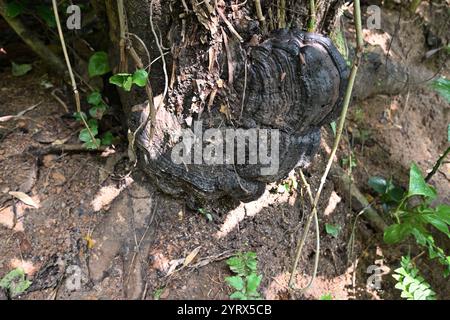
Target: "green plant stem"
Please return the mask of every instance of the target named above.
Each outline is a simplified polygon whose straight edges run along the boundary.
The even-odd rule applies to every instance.
[[[56,25],[57,25],[58,33],[63,51],[66,62],[67,67],[69,74],[74,95],[76,106],[77,113],[81,115],[81,103],[76,81],[68,54],[63,32],[62,29],[58,11],[58,6],[56,0],[52,0],[53,7]],[[82,121],[88,132],[94,144],[97,148],[100,147],[88,124],[83,116],[81,116]]]
[[[330,171],[340,142],[345,124],[346,118],[352,95],[354,84],[360,63],[363,50],[363,42],[362,29],[360,0],[354,0],[354,11],[357,43],[356,54],[352,67],[343,103],[343,106],[338,125],[335,139],[332,151],[329,158],[325,171],[321,179],[320,185],[315,197],[311,213],[308,218],[305,228],[304,233],[307,233],[297,242],[297,249],[295,259],[293,264],[289,283],[289,287],[292,287],[294,280],[295,272],[300,258],[304,243],[303,244],[301,239],[305,238],[309,232],[309,228],[313,218],[317,213],[317,209],[321,194]]]
[[[279,3],[278,12],[279,28],[285,28],[286,26],[286,1],[284,0],[280,0]]]
[[[254,0],[255,4],[255,5],[257,16],[258,19],[261,24],[262,30],[265,30],[265,18],[263,14],[261,5],[260,0]]]
[[[316,10],[315,1],[313,0],[309,0],[309,5],[310,17],[308,23],[308,32],[313,32],[315,31],[316,23]]]
[[[311,287],[316,277],[318,268],[320,253],[320,231],[317,210],[314,215],[314,222],[316,233],[316,247],[315,258],[314,263],[313,274],[308,284],[300,291],[305,291]],[[302,170],[300,170],[300,175],[302,182],[306,188],[312,206],[314,202],[314,198],[312,194],[311,188],[309,184],[306,179]],[[307,234],[305,231],[302,236],[301,243],[302,249],[306,239]],[[305,229],[310,228],[310,225],[306,225]]]

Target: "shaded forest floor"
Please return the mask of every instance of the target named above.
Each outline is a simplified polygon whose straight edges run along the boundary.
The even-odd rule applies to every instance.
[[[51,94],[59,82],[45,74],[37,65],[31,73],[22,77],[12,77],[10,69],[5,68],[0,75],[0,116],[14,115],[34,105],[34,109],[19,117],[0,123],[0,278],[14,268],[23,267],[34,284],[20,299],[227,299],[231,291],[223,279],[231,274],[225,262],[226,258],[239,251],[255,251],[259,260],[258,270],[263,276],[261,291],[265,299],[317,299],[329,293],[335,299],[399,299],[391,273],[399,266],[400,256],[411,253],[440,298],[450,298],[450,285],[441,278],[439,265],[431,264],[410,242],[395,246],[383,245],[382,236],[374,231],[364,219],[359,219],[352,233],[356,213],[351,210],[346,195],[340,194],[331,181],[327,183],[320,205],[321,254],[317,280],[313,287],[303,295],[289,295],[286,289],[297,241],[310,208],[304,190],[283,187],[289,180],[269,185],[262,200],[235,208],[224,202],[203,209],[212,215],[212,222],[200,213],[188,210],[181,201],[171,199],[154,189],[138,171],[129,178],[120,176],[125,172],[126,142],[119,144],[113,154],[78,152],[45,153],[37,156],[38,151],[64,143],[76,143],[80,126],[64,110]],[[430,169],[447,144],[446,129],[449,122],[449,105],[426,85],[413,86],[403,94],[395,96],[378,95],[362,101],[354,101],[345,138],[340,148],[337,161],[350,173],[349,158],[355,159],[351,171],[355,184],[369,196],[368,178],[374,176],[393,177],[396,183],[406,187],[410,162],[416,162],[424,172]],[[397,35],[398,41],[411,46],[409,64],[420,64],[434,72],[434,62],[420,60],[427,50],[421,29],[413,33],[415,21],[403,23]],[[333,138],[331,128],[324,128],[322,146],[313,164],[305,171],[312,186],[317,188]],[[314,232],[311,232],[298,268],[297,287],[304,287],[311,277],[315,249]],[[438,189],[441,202],[450,203],[450,164],[446,163],[430,182]],[[366,31],[366,42],[382,47],[392,38],[393,29],[385,32]],[[372,273],[367,269],[375,264],[382,272],[381,289],[368,289],[367,282]],[[25,205],[9,196],[9,191],[22,191],[31,195],[38,208]],[[340,230],[336,238],[325,232],[325,224],[339,226]],[[352,234],[356,237],[354,249],[351,255],[349,241]],[[59,96],[71,106],[70,92]],[[391,59],[403,59],[393,46]],[[441,74],[450,76],[448,64],[444,64]],[[188,256],[195,257],[188,265],[182,266]],[[53,88],[45,88],[45,83],[53,83]]]

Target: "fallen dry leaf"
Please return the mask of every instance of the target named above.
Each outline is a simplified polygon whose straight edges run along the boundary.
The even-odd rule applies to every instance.
[[[10,195],[18,199],[24,203],[37,209],[38,208],[39,208],[38,204],[29,196],[26,194],[22,192],[16,192],[10,191],[9,194]]]
[[[198,254],[201,248],[201,246],[200,246],[196,248],[185,258],[183,265],[185,267],[189,265],[195,258]]]

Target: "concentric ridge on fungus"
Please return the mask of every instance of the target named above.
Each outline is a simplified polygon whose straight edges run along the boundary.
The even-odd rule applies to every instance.
[[[171,160],[171,150],[179,140],[182,128],[175,115],[162,108],[158,111],[153,138],[149,142],[148,127],[138,138],[138,153],[140,166],[162,191],[177,196],[186,197],[196,200],[212,200],[228,196],[243,201],[255,200],[264,192],[266,183],[275,181],[288,175],[291,170],[298,166],[304,166],[311,162],[320,144],[320,128],[336,119],[342,108],[342,103],[349,73],[346,63],[330,39],[318,34],[307,33],[294,29],[282,29],[272,33],[269,38],[259,45],[251,48],[246,62],[238,60],[237,74],[229,93],[231,108],[240,110],[242,103],[241,99],[245,95],[244,108],[239,122],[245,128],[279,129],[280,134],[279,167],[278,173],[271,175],[261,175],[261,165],[216,165],[212,166],[191,164],[177,165]],[[130,119],[130,128],[134,128],[147,119],[146,108],[137,105]],[[223,114],[217,113],[212,117],[223,117]]]

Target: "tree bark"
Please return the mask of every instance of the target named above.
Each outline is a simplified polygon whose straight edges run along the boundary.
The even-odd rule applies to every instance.
[[[196,202],[199,198],[215,199],[228,196],[245,201],[253,200],[261,194],[266,183],[284,177],[297,165],[304,165],[311,160],[317,150],[321,126],[334,120],[339,112],[343,90],[346,83],[347,70],[342,58],[330,41],[322,36],[310,36],[300,31],[307,29],[310,18],[309,0],[263,1],[240,1],[154,0],[124,0],[127,47],[132,46],[145,66],[150,65],[150,83],[154,96],[163,95],[152,131],[147,126],[137,139],[140,146],[138,163],[154,180],[161,189],[174,195],[194,197]],[[279,173],[264,178],[255,173],[259,166],[174,166],[168,156],[183,130],[190,127],[195,120],[203,120],[208,128],[260,128],[281,130],[281,168]],[[132,72],[135,68],[132,58],[125,61],[120,51],[124,38],[118,6],[119,0],[104,0],[110,28],[111,54],[115,66],[113,72]],[[130,93],[121,92],[121,99],[131,130],[136,130],[148,117],[146,110],[148,95],[143,89],[133,88]],[[338,10],[343,0],[316,1],[315,16],[315,32],[327,36],[335,27]],[[257,3],[261,3],[261,11],[257,10]],[[276,32],[279,27],[288,29]]]

